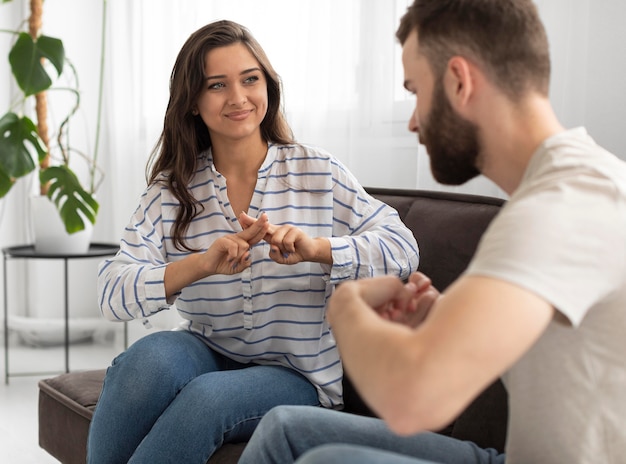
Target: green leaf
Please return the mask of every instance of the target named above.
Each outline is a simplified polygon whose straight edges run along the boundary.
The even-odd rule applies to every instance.
[[[42,63],[42,58],[47,58],[53,65],[59,75],[62,73],[65,56],[64,48],[62,40],[46,36],[41,36],[35,41],[28,33],[20,33],[16,42],[9,53],[9,61],[11,65],[12,72],[15,77],[18,84],[26,96],[33,95],[49,88],[53,81],[46,71]]]
[[[56,205],[67,232],[71,234],[85,229],[84,217],[95,225],[96,216],[98,211],[99,205],[92,195],[82,188],[75,174],[66,165],[50,167],[40,172],[40,182],[45,183],[50,182],[49,190],[47,195]]]
[[[35,125],[29,118],[25,117],[20,118],[15,113],[9,112],[0,119],[0,169],[8,176],[12,178],[19,178],[33,171],[36,167],[33,157],[28,149],[27,142],[36,150],[39,162],[46,156],[46,150],[44,145],[37,133],[37,129]]]
[[[4,172],[0,169],[0,198],[4,197],[8,192],[14,183],[10,177]]]

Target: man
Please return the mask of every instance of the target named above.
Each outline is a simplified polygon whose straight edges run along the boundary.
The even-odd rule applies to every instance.
[[[420,98],[409,125],[429,152],[433,174],[441,183],[460,184],[482,172],[511,196],[489,228],[466,272],[438,299],[425,276],[416,273],[406,286],[391,276],[348,283],[337,288],[328,308],[328,316],[347,371],[365,400],[384,421],[314,408],[278,408],[265,416],[243,455],[241,463],[290,462],[303,455],[297,463],[504,463],[618,463],[626,457],[626,397],[626,164],[595,144],[582,127],[566,131],[556,118],[548,98],[550,65],[546,33],[531,0],[416,0],[402,20],[397,35],[403,47],[405,87]],[[505,454],[425,431],[438,429],[453,420],[481,391],[501,375],[509,395],[509,424]]]

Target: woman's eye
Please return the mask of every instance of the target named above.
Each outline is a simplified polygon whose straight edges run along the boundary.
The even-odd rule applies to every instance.
[[[244,83],[249,84],[255,83],[255,82],[259,80],[259,76],[254,75],[249,77],[244,80]]]
[[[209,90],[213,90],[220,89],[224,87],[224,84],[220,82],[218,82],[216,83],[210,84],[208,87]]]

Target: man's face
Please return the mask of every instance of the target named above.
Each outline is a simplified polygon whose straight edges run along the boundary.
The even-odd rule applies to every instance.
[[[476,164],[481,147],[478,138],[478,129],[474,124],[458,115],[452,107],[444,91],[442,78],[435,79],[428,62],[424,56],[419,54],[417,32],[413,30],[404,44],[402,57],[405,79],[405,87],[418,96],[419,100],[409,124],[409,130],[418,133],[420,142],[425,146],[429,155],[432,174],[439,183],[451,185],[460,185],[480,174]]]

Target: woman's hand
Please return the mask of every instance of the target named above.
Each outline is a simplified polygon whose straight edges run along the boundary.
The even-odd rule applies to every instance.
[[[206,265],[207,275],[220,274],[224,274],[229,275],[239,273],[251,265],[250,258],[250,250],[252,246],[259,242],[267,235],[270,224],[267,216],[264,212],[259,218],[254,220],[252,224],[239,233],[225,235],[215,240],[209,249],[203,254],[202,259]]]
[[[267,234],[269,223],[267,215],[262,214],[254,224],[239,233],[229,234],[223,236],[214,241],[207,251],[203,253],[193,253],[181,260],[172,262],[167,265],[164,276],[164,283],[166,295],[168,299],[187,286],[196,281],[211,275],[220,274],[230,275],[239,273],[251,265],[250,256],[250,248],[261,240]]]
[[[305,233],[302,229],[291,225],[281,225],[279,226],[270,224],[263,238],[270,246],[269,258],[277,263],[282,264],[294,264],[305,261],[332,264],[332,256],[330,246],[330,242],[324,238],[312,238]],[[243,229],[246,230],[254,225],[258,220],[242,212],[239,217],[239,221]]]

